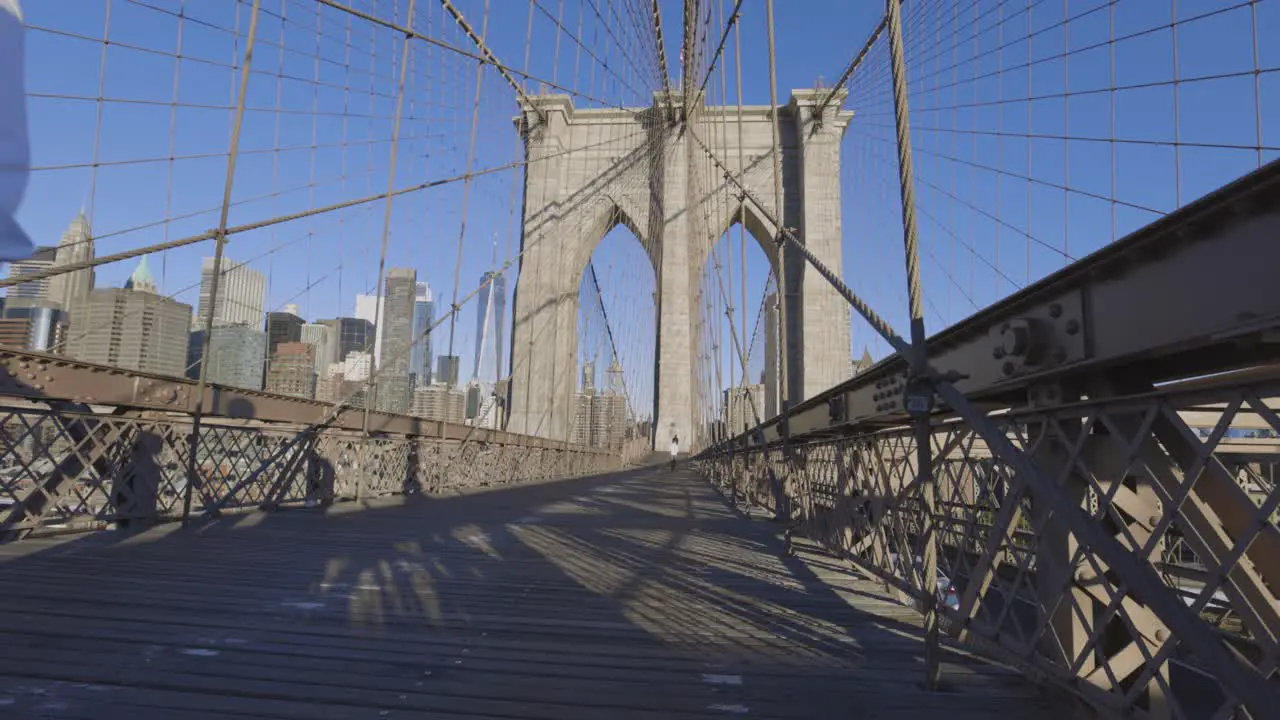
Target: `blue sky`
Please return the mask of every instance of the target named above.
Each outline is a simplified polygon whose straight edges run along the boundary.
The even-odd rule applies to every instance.
[[[982,0],[976,3],[917,3],[904,5],[927,324],[932,333],[1276,156],[1280,141],[1280,47],[1264,41],[1280,32],[1280,3],[1207,0],[1178,4],[1176,87],[1170,3],[1151,0]],[[235,87],[251,3],[167,0],[27,2],[30,108],[35,173],[19,218],[38,243],[51,245],[81,206],[91,213],[99,255],[189,236],[218,225]],[[234,227],[386,191],[402,36],[305,0],[263,0],[229,222]],[[845,107],[856,114],[842,147],[844,277],[901,331],[906,332],[906,299],[886,47],[882,41],[854,76]],[[502,166],[522,156],[513,127],[514,93],[491,68],[483,71],[474,147],[470,141],[476,62],[422,42],[412,42],[394,187]],[[447,304],[519,247],[519,173],[507,170],[396,197],[387,227],[387,267],[413,266]],[[269,309],[296,302],[309,320],[353,313],[354,295],[374,289],[387,203],[381,201],[235,234],[226,254],[269,275]],[[647,104],[654,78],[633,71],[614,38],[628,38],[628,23],[593,15],[629,12],[622,3],[537,0],[528,72],[592,97],[629,105]],[[785,103],[791,89],[833,82],[879,20],[879,2],[777,2],[778,98]],[[621,227],[611,232],[594,255],[603,301],[636,401],[643,406],[652,395],[653,277],[639,245]],[[742,20],[744,103],[767,104],[769,95],[763,0],[746,0]],[[504,64],[523,68],[530,5],[522,0],[490,0],[487,41]],[[163,291],[195,305],[200,258],[212,254],[211,242],[159,253],[149,259]],[[435,1],[419,0],[415,29],[460,47],[471,46]],[[749,239],[746,266],[750,328],[768,275],[763,255]],[[662,0],[668,67],[678,75],[681,2]],[[888,349],[855,319],[851,353],[884,356]],[[468,368],[475,313],[469,304],[457,325],[455,347]],[[367,0],[355,6],[404,23],[408,1]],[[600,354],[603,323],[584,316],[580,355]],[[120,285],[135,262],[99,267],[99,284]],[[479,32],[486,0],[455,0]],[[731,253],[736,297],[742,261],[735,230]],[[722,331],[721,374],[727,383],[731,344]],[[553,14],[600,62],[557,28],[541,9]],[[735,73],[729,65],[727,98],[735,102]],[[721,96],[717,71],[708,92]],[[434,347],[447,347],[447,325]]]

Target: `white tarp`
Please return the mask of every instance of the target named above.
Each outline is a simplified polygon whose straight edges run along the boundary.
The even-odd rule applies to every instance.
[[[29,151],[24,83],[24,43],[21,11],[18,0],[0,0],[0,262],[24,259],[33,255],[32,242],[18,224],[15,217],[27,184],[29,168]]]

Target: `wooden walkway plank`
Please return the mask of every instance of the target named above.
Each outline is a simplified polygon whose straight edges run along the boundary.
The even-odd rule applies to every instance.
[[[449,496],[223,518],[183,531],[167,526],[131,536],[110,533],[0,545],[0,716],[19,718],[384,718],[869,718],[1025,716],[1049,712],[1043,693],[1016,673],[966,653],[949,651],[943,664],[948,692],[921,691],[922,649],[915,613],[891,600],[878,585],[818,556],[785,557],[772,525],[737,516],[714,490],[687,472],[647,468],[610,476],[531,484]]]

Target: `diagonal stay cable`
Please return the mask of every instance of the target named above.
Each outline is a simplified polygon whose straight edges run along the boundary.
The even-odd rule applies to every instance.
[[[535,160],[519,160],[479,170],[415,184],[388,192],[384,192],[244,224],[226,227],[225,236],[230,236],[322,214],[376,202],[387,198],[426,190],[485,175],[493,174],[593,148],[601,147],[644,134],[642,129],[621,138],[613,138],[589,145],[568,149],[543,156]],[[16,285],[28,283],[74,271],[99,266],[214,239],[219,232],[212,229],[198,234],[71,263],[0,280],[0,289]]]

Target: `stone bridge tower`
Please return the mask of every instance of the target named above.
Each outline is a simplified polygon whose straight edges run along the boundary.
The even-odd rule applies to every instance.
[[[691,449],[697,441],[696,335],[700,278],[715,242],[739,219],[768,255],[774,272],[785,271],[781,334],[792,404],[846,380],[851,369],[849,307],[800,256],[776,245],[777,230],[769,221],[774,199],[771,110],[766,106],[700,107],[688,124],[668,121],[683,114],[678,97],[656,97],[652,107],[577,110],[567,95],[532,96],[517,120],[525,137],[527,158],[520,265],[514,304],[508,430],[556,439],[569,439],[577,370],[578,294],[586,264],[606,232],[624,223],[641,242],[654,268],[658,288],[654,418],[655,446],[663,449],[674,431]],[[840,142],[853,113],[840,110],[843,89],[818,118],[814,115],[826,90],[796,90],[780,112],[784,221],[831,270],[841,273]],[[708,158],[702,144],[715,150],[720,161],[746,185],[749,197],[740,204],[741,193]]]

